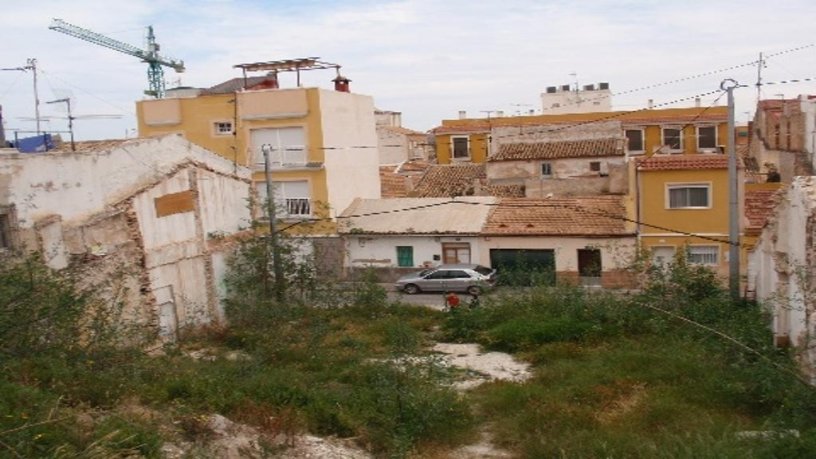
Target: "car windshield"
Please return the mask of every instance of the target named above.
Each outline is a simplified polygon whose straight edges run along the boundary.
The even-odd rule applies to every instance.
[[[474,268],[474,272],[475,271],[485,276],[488,276],[493,273],[493,270],[484,266],[479,265]]]

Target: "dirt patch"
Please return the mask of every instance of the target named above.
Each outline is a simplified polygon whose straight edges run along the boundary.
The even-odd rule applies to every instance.
[[[646,383],[634,383],[625,385],[617,384],[613,387],[605,386],[600,386],[595,389],[595,392],[609,400],[599,412],[594,416],[598,421],[604,424],[608,424],[614,422],[633,410],[639,405],[646,395]]]
[[[460,390],[468,390],[489,381],[500,380],[516,382],[523,382],[532,376],[529,364],[515,360],[511,355],[499,352],[481,352],[479,344],[438,343],[431,349],[435,352],[442,354],[443,363],[450,366],[461,368],[465,370],[465,376],[455,383],[454,387]]]

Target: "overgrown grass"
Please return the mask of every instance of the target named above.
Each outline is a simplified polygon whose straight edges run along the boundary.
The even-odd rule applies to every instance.
[[[732,304],[712,274],[706,270],[682,264],[671,270],[651,273],[642,293],[635,295],[615,295],[568,287],[542,287],[518,291],[486,303],[478,310],[465,310],[449,315],[442,328],[443,339],[480,342],[487,348],[514,352],[534,364],[535,378],[524,384],[495,383],[478,389],[473,396],[481,416],[488,417],[502,445],[526,457],[780,457],[776,451],[787,451],[786,457],[812,457],[816,433],[816,390],[800,381],[790,355],[772,347],[768,315],[756,304]],[[740,439],[736,434],[743,430],[784,431],[795,428],[801,436],[783,436],[761,440]],[[750,351],[709,330],[718,330],[748,347]]]
[[[641,294],[621,296],[574,287],[534,287],[493,295],[475,309],[462,308],[446,313],[388,303],[384,291],[371,282],[360,282],[341,292],[336,285],[298,289],[284,305],[270,300],[263,284],[239,277],[227,308],[231,326],[187,335],[181,345],[155,357],[108,339],[83,339],[83,317],[97,306],[91,296],[74,288],[70,279],[52,273],[33,262],[0,267],[0,369],[0,457],[160,457],[164,441],[202,441],[209,433],[203,419],[214,412],[270,433],[290,435],[301,432],[352,437],[380,457],[422,457],[426,451],[440,452],[474,438],[480,422],[488,425],[497,444],[523,457],[811,457],[816,449],[816,392],[796,379],[790,354],[772,348],[767,315],[755,304],[732,304],[709,272],[684,265],[670,271],[652,272]],[[535,377],[526,383],[491,383],[461,395],[444,384],[450,375],[431,360],[410,359],[424,350],[431,337],[445,341],[478,342],[488,349],[508,351],[532,363]],[[736,436],[742,430],[783,431],[796,428],[800,435],[748,440]],[[688,321],[721,331],[753,349],[751,353]],[[300,269],[289,285],[310,285],[309,271]],[[212,357],[208,359],[190,358],[191,349]],[[43,325],[14,328],[18,323]]]

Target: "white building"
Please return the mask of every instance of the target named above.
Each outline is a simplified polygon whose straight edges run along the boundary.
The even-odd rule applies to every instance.
[[[799,352],[800,362],[812,381],[816,382],[816,353],[814,337],[816,330],[816,294],[813,269],[816,264],[816,241],[813,237],[816,220],[816,177],[796,177],[777,204],[775,216],[768,221],[754,249],[749,256],[748,275],[748,288],[755,291],[757,298],[773,310],[773,330],[775,343],[780,346],[792,346]]]
[[[77,152],[60,151],[32,154],[0,152],[0,226],[4,251],[40,251],[47,265],[54,269],[75,268],[88,274],[83,280],[89,285],[103,285],[120,278],[127,293],[123,300],[127,319],[156,326],[167,339],[174,339],[179,327],[221,321],[224,313],[218,298],[223,294],[222,278],[226,267],[225,256],[230,236],[249,226],[251,177],[250,170],[201,148],[176,135],[155,138],[81,143]]]
[[[459,197],[455,199],[438,198],[357,199],[343,212],[338,220],[339,232],[345,241],[345,268],[385,268],[389,270],[435,266],[445,263],[474,263],[487,264],[488,260],[480,258],[482,241],[479,235],[493,204],[499,200],[492,197]]]
[[[570,84],[558,86],[550,86],[546,88],[545,92],[541,94],[542,114],[559,114],[600,112],[611,111],[611,98],[612,94],[608,83],[602,82],[597,85],[591,84],[585,85],[581,88],[573,87]]]

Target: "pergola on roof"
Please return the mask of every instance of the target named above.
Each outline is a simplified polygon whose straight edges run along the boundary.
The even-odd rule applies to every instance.
[[[321,61],[319,57],[309,57],[305,58],[289,59],[284,60],[237,64],[232,67],[242,69],[244,78],[246,80],[248,72],[266,71],[275,73],[282,72],[291,72],[293,71],[297,73],[297,85],[300,86],[300,70],[317,70],[334,68],[337,72],[337,76],[340,77],[339,70],[341,66],[337,64]]]

